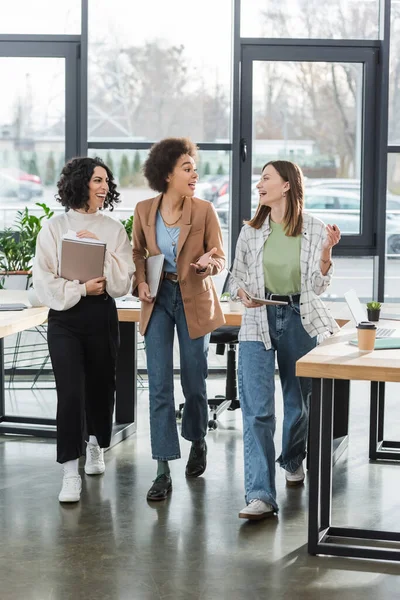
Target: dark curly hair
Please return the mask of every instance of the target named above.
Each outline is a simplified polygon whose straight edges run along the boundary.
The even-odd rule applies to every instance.
[[[60,179],[57,183],[58,193],[55,197],[67,210],[84,208],[89,210],[89,183],[92,177],[95,167],[99,166],[105,169],[107,173],[109,190],[104,202],[103,209],[109,208],[112,212],[115,203],[120,202],[119,198],[120,194],[116,190],[117,187],[114,181],[113,174],[107,165],[98,157],[93,158],[89,157],[77,157],[68,161],[63,168],[61,174]]]
[[[148,157],[144,164],[143,171],[145,176],[148,181],[150,187],[157,192],[165,193],[168,187],[167,176],[171,174],[178,160],[182,155],[187,154],[195,160],[198,148],[189,138],[166,138],[152,146]]]

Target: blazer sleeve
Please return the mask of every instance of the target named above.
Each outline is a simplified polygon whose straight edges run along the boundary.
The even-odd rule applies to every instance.
[[[133,285],[133,291],[137,290],[138,285],[146,281],[145,266],[145,261],[147,254],[146,241],[142,226],[141,219],[137,205],[134,212],[133,241],[133,259],[135,266],[135,277]]]
[[[222,232],[217,214],[213,205],[209,203],[206,215],[204,242],[204,248],[206,253],[216,246],[217,250],[213,257],[215,264],[210,264],[205,272],[196,274],[200,277],[214,276],[222,272],[225,267],[225,254],[223,248]]]

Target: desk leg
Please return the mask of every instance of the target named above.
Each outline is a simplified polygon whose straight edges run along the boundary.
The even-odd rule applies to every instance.
[[[334,380],[334,394],[333,439],[333,451],[334,463],[338,460],[348,445],[349,412],[350,384],[349,380]]]
[[[370,419],[369,456],[370,460],[386,459],[400,461],[400,441],[388,441],[384,440],[385,397],[385,382],[371,382],[370,395]]]
[[[322,383],[320,379],[312,379],[312,394],[310,399],[309,422],[309,451],[308,455],[311,457],[309,463],[309,510],[308,533],[308,552],[313,555],[317,554],[320,525],[320,487],[321,437],[320,433],[321,425],[321,389]]]
[[[115,426],[114,424],[111,446],[121,441],[136,431],[137,384],[136,325],[136,323],[126,322],[120,322],[120,345],[117,364],[116,389]]]
[[[321,513],[320,515],[321,521],[320,525],[321,529],[326,529],[330,526],[331,520],[332,477],[333,451],[333,379],[323,379],[322,384],[321,413],[321,501]]]

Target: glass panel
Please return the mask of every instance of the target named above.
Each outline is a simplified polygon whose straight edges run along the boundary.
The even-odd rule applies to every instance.
[[[52,0],[14,0],[11,2],[7,3],[7,9],[2,11],[0,25],[0,34],[50,34],[54,35],[61,34],[81,34],[81,0],[68,0],[68,2],[63,2]]]
[[[344,234],[360,234],[360,188],[362,128],[363,69],[362,64],[309,62],[280,62],[254,61],[253,66],[253,119],[252,174],[252,213],[256,210],[258,203],[258,193],[256,187],[264,164],[270,160],[283,159],[295,162],[304,170],[306,191],[305,208],[326,222],[335,222]]]
[[[30,58],[0,57],[0,81],[7,81],[7,93],[0,96],[0,229],[12,225],[17,210],[25,206],[34,207],[36,202],[43,202],[54,206],[55,182],[64,162],[65,152],[65,60],[61,58]]]
[[[385,279],[385,301],[400,302],[400,198],[400,154],[389,154],[388,159],[388,180],[386,232],[387,250],[387,255]]]
[[[379,0],[332,0],[324,3],[319,0],[281,0],[277,2],[266,2],[266,0],[241,0],[241,37],[277,38],[336,39],[378,39],[379,25]]]
[[[364,303],[371,301],[373,290],[373,257],[334,257],[334,274],[331,284],[322,297],[323,299],[343,302],[345,293],[351,289],[355,290],[361,302]]]
[[[89,141],[115,140],[154,141],[169,136],[188,136],[197,142],[227,141],[230,137],[231,39],[232,21],[230,0],[203,0],[200,10],[193,11],[179,0],[156,0],[140,3],[140,11],[136,3],[129,0],[90,0],[89,31]]]
[[[389,127],[388,134],[389,144],[400,145],[400,121],[398,117],[400,109],[400,2],[392,0],[391,5],[391,20],[390,43],[390,62],[389,85]]]
[[[142,200],[156,196],[158,193],[149,188],[142,172],[143,164],[148,154],[148,150],[105,150],[89,149],[89,155],[101,157],[111,169],[118,184],[118,190],[121,194],[121,201],[110,215],[120,219],[126,219],[132,214],[137,203]],[[227,151],[201,151],[198,156],[197,167],[199,174],[199,181],[196,187],[196,196],[213,203],[220,218],[225,252],[229,252],[229,228],[230,200],[228,194],[231,152]],[[222,274],[214,279],[217,289],[221,293],[226,274]]]

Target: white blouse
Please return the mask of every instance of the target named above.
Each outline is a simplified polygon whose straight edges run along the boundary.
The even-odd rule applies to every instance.
[[[102,241],[106,243],[106,251],[104,269],[104,275],[106,279],[106,291],[112,297],[121,297],[130,291],[132,277],[135,270],[132,257],[132,248],[123,225],[118,221],[100,212],[85,214],[73,210],[69,211],[56,216],[45,222],[37,238],[35,258],[33,268],[33,286],[38,297],[43,304],[55,310],[61,311],[67,310],[77,304],[82,296],[86,296],[86,286],[76,281],[69,281],[59,276],[61,245],[61,239],[68,230],[78,231],[87,230],[93,233]]]

